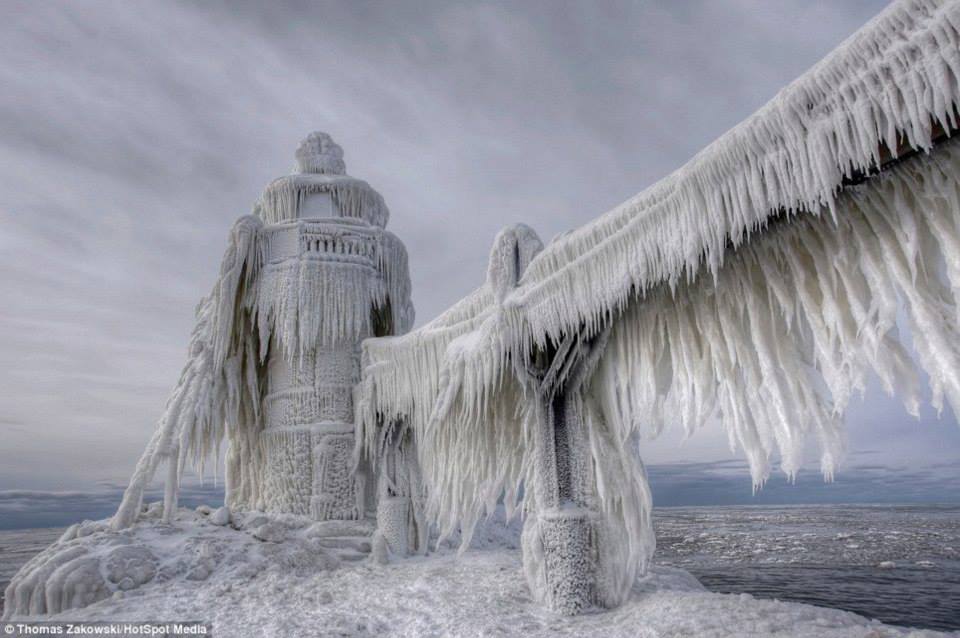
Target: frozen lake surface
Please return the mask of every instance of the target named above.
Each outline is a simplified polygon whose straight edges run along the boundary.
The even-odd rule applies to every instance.
[[[660,508],[654,511],[658,546],[654,563],[681,567],[693,573],[708,590],[727,593],[749,593],[762,598],[775,598],[847,610],[888,623],[939,629],[960,629],[960,506],[821,505],[817,506]]]
[[[960,506],[832,506],[656,508],[655,512],[658,543],[655,563],[688,569],[712,592],[748,593],[760,598],[774,598],[848,610],[886,623],[940,629],[960,629]],[[61,535],[61,529],[0,531],[0,594],[17,568]]]

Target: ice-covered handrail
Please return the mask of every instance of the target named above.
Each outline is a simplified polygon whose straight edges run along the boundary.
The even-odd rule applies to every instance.
[[[631,297],[665,282],[672,286],[695,275],[703,263],[712,274],[719,269],[729,246],[738,247],[776,215],[831,210],[843,181],[879,166],[881,147],[896,155],[898,148],[930,150],[936,125],[945,130],[956,129],[960,94],[960,2],[953,0],[902,0],[891,5],[746,120],[713,142],[677,171],[601,217],[551,242],[527,269],[519,287],[508,303],[509,314],[526,336],[540,344],[575,326],[597,324],[606,313],[623,308]]]
[[[836,200],[837,217],[807,215],[776,226],[729,254],[713,278],[704,275],[671,290],[665,286],[632,305],[617,319],[592,390],[609,422],[619,425],[621,437],[637,431],[655,436],[665,426],[676,425],[691,434],[713,420],[725,427],[732,447],[744,450],[756,488],[770,475],[772,458],[779,456],[781,469],[792,479],[802,465],[805,440],[811,436],[819,443],[821,472],[830,480],[844,454],[843,414],[851,396],[865,391],[868,375],[876,374],[887,393],[899,395],[909,413],[917,415],[921,399],[918,368],[930,378],[932,405],[939,413],[947,403],[960,414],[960,215],[960,140],[950,140],[929,153],[908,160],[861,185],[849,188]],[[899,334],[897,316],[901,308],[910,329],[913,357]]]
[[[478,288],[422,327],[403,336],[368,339],[363,342],[363,378],[356,394],[357,452],[376,457],[378,434],[383,423],[413,415],[415,423],[424,423],[429,420],[441,386],[440,372],[448,347],[458,338],[473,332],[492,314],[498,297],[501,301],[507,291],[502,282],[513,278],[514,283],[519,274],[544,246],[533,230],[521,223],[503,229],[495,239],[491,265],[502,264],[502,268],[491,267],[485,282]]]

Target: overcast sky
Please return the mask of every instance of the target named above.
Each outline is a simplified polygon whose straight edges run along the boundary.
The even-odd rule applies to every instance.
[[[535,2],[202,2],[5,2],[0,5],[0,513],[9,522],[41,501],[77,503],[77,496],[50,494],[65,490],[103,495],[110,504],[137,460],[183,363],[195,304],[211,287],[232,221],[249,211],[266,182],[290,171],[297,142],[312,130],[327,130],[345,149],[348,172],[367,180],[384,195],[392,211],[390,226],[408,245],[418,322],[427,320],[482,281],[490,241],[501,226],[522,220],[546,239],[588,221],[656,181],[756,109],[881,9],[879,1]],[[897,404],[874,392],[850,414],[852,456],[837,485],[823,486],[813,468],[783,500],[836,500],[839,493],[865,500],[957,500],[960,431],[951,415],[910,420]],[[660,502],[751,500],[748,477],[716,430],[680,445],[675,436],[645,447]]]

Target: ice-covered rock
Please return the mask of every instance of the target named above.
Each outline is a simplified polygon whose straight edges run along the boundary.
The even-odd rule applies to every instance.
[[[78,527],[76,531],[76,537],[83,537],[107,530],[109,528],[104,521],[91,521],[87,520],[82,522]]]
[[[206,580],[212,574],[214,567],[209,560],[200,560],[190,567],[185,576],[186,580],[199,581]]]
[[[377,564],[384,565],[389,562],[389,553],[390,555],[388,544],[382,533],[378,531],[374,533],[372,540],[372,544],[371,559]]]
[[[48,579],[60,567],[87,555],[86,548],[75,546],[67,547],[56,545],[35,557],[20,569],[5,590],[4,619],[14,614],[49,614],[46,593]],[[59,595],[53,598],[59,599]]]
[[[229,525],[231,521],[231,512],[228,506],[225,505],[218,508],[211,513],[208,519],[210,523],[219,526]]]
[[[258,539],[266,542],[281,543],[287,538],[287,528],[277,522],[267,522],[256,528],[253,532],[253,536]]]
[[[361,555],[356,549],[369,541],[365,536],[319,538],[306,536],[307,522],[299,519],[276,519],[259,514],[249,517],[250,522],[262,523],[253,529],[237,529],[229,525],[209,525],[219,510],[207,515],[188,509],[179,509],[170,525],[158,518],[142,520],[134,527],[119,531],[112,530],[106,521],[86,522],[72,527],[62,540],[47,548],[22,567],[7,586],[4,617],[36,617],[78,609],[107,600],[115,602],[143,596],[159,588],[179,587],[182,582],[228,584],[247,580],[268,569],[308,576],[327,573],[340,567],[341,563],[337,553],[322,545],[322,540],[349,542],[344,554]]]
[[[360,520],[340,520],[322,521],[311,524],[306,531],[307,537],[328,537],[351,536],[369,536],[373,533],[376,526],[374,522],[368,519]]]
[[[143,518],[158,518],[162,515],[163,509],[163,501],[156,501],[146,505],[143,514]]]
[[[157,574],[157,563],[156,558],[146,547],[136,546],[122,546],[114,549],[107,554],[104,561],[104,571],[107,575],[107,579],[112,583],[119,585],[121,589],[126,590],[133,589],[151,581]]]
[[[249,514],[240,520],[240,527],[247,530],[254,530],[272,521],[270,518],[261,514]]]
[[[80,524],[76,523],[69,526],[63,533],[57,542],[59,543],[63,543],[73,539],[77,537],[78,529],[79,531]]]

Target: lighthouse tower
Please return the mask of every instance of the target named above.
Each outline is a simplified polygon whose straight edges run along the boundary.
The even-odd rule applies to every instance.
[[[367,337],[406,333],[414,321],[406,252],[401,242],[385,228],[390,214],[381,196],[366,183],[346,175],[342,149],[325,133],[311,133],[297,149],[295,173],[270,182],[262,196],[257,214],[263,222],[259,240],[261,267],[257,281],[258,334],[271,336],[259,346],[265,364],[262,370],[260,450],[262,455],[259,508],[269,512],[285,512],[309,516],[317,520],[358,519],[372,506],[373,483],[362,473],[353,472],[354,429],[353,389],[359,378],[360,342]]]

